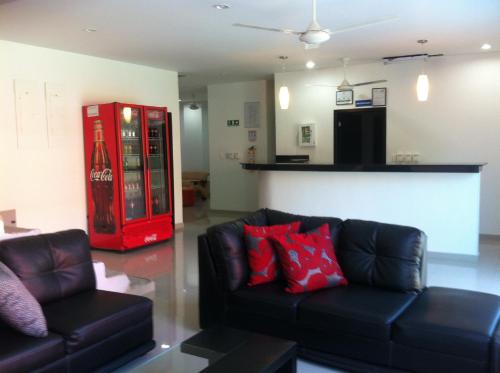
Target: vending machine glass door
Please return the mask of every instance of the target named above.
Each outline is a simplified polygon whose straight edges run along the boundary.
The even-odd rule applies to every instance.
[[[123,206],[122,211],[125,217],[125,222],[133,221],[147,218],[146,201],[144,155],[143,143],[142,122],[142,108],[124,105],[118,109],[120,124],[121,152],[121,156],[123,188]]]
[[[148,132],[148,146],[150,174],[150,200],[151,212],[153,216],[163,215],[170,212],[170,202],[168,162],[168,146],[166,112],[161,109],[146,109],[146,119],[147,123],[146,127]]]

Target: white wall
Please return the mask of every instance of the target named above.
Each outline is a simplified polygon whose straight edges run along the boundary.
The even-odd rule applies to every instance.
[[[192,110],[189,108],[190,104],[181,104],[181,131],[182,153],[182,167],[183,171],[209,171],[208,131],[208,127],[207,102],[198,102],[199,110]]]
[[[257,145],[257,162],[267,162],[271,156],[268,141],[269,129],[274,127],[272,111],[274,111],[272,82],[262,80],[258,81],[208,85],[208,111],[209,133],[210,173],[211,208],[217,210],[252,211],[258,208],[257,173],[242,170],[240,163],[247,161],[247,150],[250,145]],[[248,141],[248,128],[244,127],[244,102],[260,102],[260,126],[257,130],[257,140],[254,144]],[[240,120],[240,127],[227,127],[226,120]],[[239,153],[239,160],[225,158],[225,153]]]
[[[481,217],[480,232],[486,234],[500,234],[500,109],[500,56],[494,53],[469,56],[436,58],[426,63],[425,69],[429,77],[431,85],[429,101],[424,103],[417,102],[415,90],[416,79],[422,66],[415,62],[384,65],[380,63],[353,66],[348,68],[348,79],[353,83],[370,80],[388,79],[388,83],[355,88],[355,98],[371,98],[371,87],[388,87],[387,144],[387,160],[391,160],[392,155],[398,151],[414,151],[420,153],[420,163],[459,163],[488,162],[482,173],[481,198]],[[275,74],[275,89],[284,84],[288,85],[291,93],[291,102],[289,110],[283,111],[276,105],[276,140],[277,154],[310,154],[314,163],[333,163],[333,112],[335,108],[335,89],[324,87],[306,87],[307,83],[339,84],[342,79],[342,69],[326,69],[314,71]],[[318,147],[311,149],[297,147],[297,124],[310,122],[317,123]]]
[[[333,215],[342,219],[354,218],[364,220],[373,220],[386,223],[413,226],[425,232],[428,238],[427,247],[428,251],[466,255],[478,255],[480,174],[474,173],[429,173],[359,172],[261,171],[259,178],[259,206],[305,215],[320,216]]]
[[[177,73],[153,68],[4,41],[0,41],[0,135],[0,210],[16,209],[19,226],[40,228],[45,232],[71,228],[87,229],[82,118],[81,109],[82,105],[117,101],[158,106],[166,106],[173,112],[173,130],[174,146],[176,223],[182,222],[181,164],[180,157],[180,135],[178,105],[178,88]],[[16,79],[32,81],[41,95],[35,104],[44,109],[34,120],[33,125],[41,132],[40,143],[31,149],[18,149],[16,142],[16,124],[14,83]],[[64,130],[65,141],[49,148],[47,144],[45,110],[43,90],[45,82],[62,85],[64,92],[64,104],[67,126]]]

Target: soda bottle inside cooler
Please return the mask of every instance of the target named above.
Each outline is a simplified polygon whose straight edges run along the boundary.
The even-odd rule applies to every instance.
[[[93,219],[95,232],[111,234],[115,233],[115,221],[113,209],[113,176],[110,159],[107,150],[104,138],[104,132],[102,124],[99,119],[94,122],[94,145],[91,160],[90,180],[91,184],[92,194],[94,209],[94,215]]]

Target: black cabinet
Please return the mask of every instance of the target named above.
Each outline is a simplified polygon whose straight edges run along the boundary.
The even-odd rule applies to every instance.
[[[351,109],[345,110],[334,110],[334,164],[386,164],[386,107],[382,108]]]

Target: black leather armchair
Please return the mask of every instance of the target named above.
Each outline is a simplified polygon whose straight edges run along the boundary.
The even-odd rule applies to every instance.
[[[199,239],[200,301],[200,324],[203,329],[218,322],[294,340],[299,343],[299,353],[302,357],[354,372],[440,372],[445,371],[499,373],[500,360],[499,341],[500,297],[489,294],[439,288],[426,288],[426,235],[416,228],[356,220],[301,216],[267,209],[263,209],[243,219],[211,227]],[[243,237],[243,225],[271,225],[287,223],[300,220],[302,231],[308,231],[325,223],[329,224],[337,257],[350,286],[326,289],[311,293],[291,294],[284,292],[284,283],[277,282],[247,287],[248,265]]]
[[[12,343],[0,343],[0,372],[105,372],[110,371],[136,357],[145,353],[154,347],[153,335],[152,302],[147,298],[105,291],[96,290],[95,276],[86,234],[79,230],[70,230],[56,233],[15,239],[0,242],[0,260],[12,270],[41,304],[48,324],[49,336],[45,338],[34,338],[23,335],[0,323],[0,341],[12,341]]]

